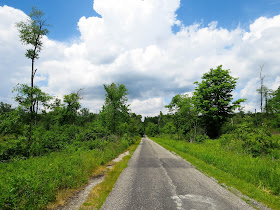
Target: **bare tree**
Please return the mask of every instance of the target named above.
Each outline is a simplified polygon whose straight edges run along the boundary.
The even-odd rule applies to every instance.
[[[260,94],[261,95],[260,102],[261,114],[263,111],[263,102],[264,90],[264,86],[263,82],[265,77],[265,75],[262,75],[262,71],[263,71],[264,64],[263,64],[259,66],[260,70],[260,88],[257,90]]]

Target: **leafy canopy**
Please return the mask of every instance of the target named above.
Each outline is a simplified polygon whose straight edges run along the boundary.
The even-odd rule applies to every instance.
[[[110,85],[104,85],[104,88],[106,92],[106,96],[105,103],[102,108],[102,110],[100,114],[104,125],[105,126],[113,133],[117,133],[117,125],[119,125],[124,122],[128,121],[129,115],[128,111],[129,111],[128,105],[126,103],[128,99],[127,98],[128,93],[127,89],[124,84],[118,85],[117,86],[114,82]]]
[[[30,45],[33,47],[30,49],[28,49],[25,55],[28,58],[33,60],[39,58],[39,52],[41,51],[42,47],[43,44],[42,39],[43,36],[48,34],[49,30],[47,29],[48,25],[47,23],[46,25],[46,20],[43,19],[44,13],[34,7],[33,7],[28,20],[25,22],[22,21],[16,24],[20,34],[20,39],[24,45]]]
[[[277,90],[273,92],[272,91],[271,97],[268,101],[267,108],[270,113],[275,114],[280,112],[280,85]]]
[[[240,103],[245,101],[245,99],[240,99],[232,103],[233,98],[232,91],[235,89],[237,80],[239,78],[235,78],[230,75],[230,70],[223,70],[221,65],[214,69],[210,69],[210,71],[204,74],[201,82],[195,82],[196,86],[194,94],[195,104],[198,110],[201,115],[201,120],[205,127],[208,135],[211,137],[217,137],[220,129],[222,125],[235,108],[240,107]]]
[[[35,105],[41,105],[44,107],[48,107],[48,103],[52,98],[50,95],[44,92],[38,87],[36,86],[32,88],[30,87],[26,84],[18,84],[13,90],[13,92],[17,92],[17,94],[15,97],[15,101],[16,101],[27,110],[28,110],[30,106],[35,107]]]

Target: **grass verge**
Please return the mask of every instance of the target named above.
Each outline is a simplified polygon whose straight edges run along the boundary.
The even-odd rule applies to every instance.
[[[227,186],[232,192],[236,194],[236,189],[240,191],[244,195],[246,195],[251,198],[266,205],[271,208],[276,209],[280,209],[280,200],[279,196],[272,194],[268,188],[262,184],[262,180],[255,180],[250,182],[246,178],[249,176],[253,176],[253,173],[258,173],[253,170],[253,167],[263,167],[260,165],[256,166],[251,166],[252,162],[248,161],[252,157],[248,157],[243,162],[239,162],[244,155],[240,154],[239,160],[236,154],[231,154],[227,151],[223,151],[221,148],[217,148],[217,145],[197,144],[191,144],[186,142],[180,141],[170,140],[159,138],[150,138],[162,146],[171,151],[175,152],[183,158],[188,161],[198,169],[207,175],[214,178],[223,186]],[[268,175],[270,179],[275,180],[276,175],[274,178],[270,173]],[[275,168],[277,173],[279,169],[277,166],[277,162]],[[245,200],[250,203],[250,199],[242,198]],[[258,174],[262,176],[261,169]],[[232,162],[232,167],[228,167]],[[255,204],[251,202],[252,206]],[[278,180],[280,177],[278,175]],[[253,177],[256,179],[256,176]],[[277,184],[277,181],[274,183]]]
[[[120,141],[100,142],[100,144],[104,144],[102,148],[98,148],[90,150],[72,146],[67,149],[67,150],[59,152],[54,152],[45,156],[39,157],[32,157],[25,160],[21,160],[5,163],[0,163],[0,209],[46,209],[48,204],[62,201],[78,189],[87,183],[89,178],[96,174],[101,166],[108,162],[127,149],[132,142],[122,138]],[[51,204],[49,207],[52,208]]]
[[[100,209],[108,196],[112,190],[118,178],[122,172],[124,168],[128,167],[128,162],[130,159],[133,153],[136,149],[140,142],[139,140],[136,144],[132,145],[128,148],[130,155],[125,156],[122,160],[114,165],[111,170],[107,173],[104,181],[92,189],[89,195],[87,200],[82,206],[80,209]]]

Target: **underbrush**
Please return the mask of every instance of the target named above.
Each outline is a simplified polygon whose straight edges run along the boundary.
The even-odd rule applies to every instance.
[[[106,133],[97,133],[97,132],[94,126],[90,125],[86,127],[70,125],[65,125],[61,126],[55,125],[48,130],[41,126],[35,127],[32,132],[32,136],[30,141],[30,145],[28,148],[28,140],[27,127],[24,133],[20,135],[12,135],[0,136],[0,161],[8,161],[12,159],[25,158],[32,156],[40,156],[48,154],[52,152],[59,151],[63,150],[67,148],[71,145],[79,144],[83,146],[88,143],[91,149],[95,148],[94,144],[100,144],[100,141],[94,141],[97,139],[104,138],[106,141],[108,137]]]
[[[92,139],[84,142],[82,141],[76,141],[71,144],[65,145],[63,150],[59,152],[52,152],[44,156],[31,157],[27,159],[14,159],[9,162],[4,162],[0,163],[0,209],[40,209],[45,208],[48,203],[55,201],[56,195],[59,190],[66,189],[77,188],[85,184],[92,173],[97,167],[108,162],[126,149],[130,145],[134,143],[137,138],[133,138],[125,137],[121,139],[114,137],[110,137],[105,139]]]
[[[132,145],[127,149],[131,152],[130,153],[129,155],[124,157],[123,160],[115,164],[112,168],[106,175],[105,180],[92,189],[88,197],[86,202],[79,208],[82,209],[100,209],[108,196],[111,192],[118,178],[122,172],[124,168],[128,167],[128,162],[136,149],[140,141],[139,141]]]

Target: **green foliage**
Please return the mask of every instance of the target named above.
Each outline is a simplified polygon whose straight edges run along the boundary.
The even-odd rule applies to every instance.
[[[13,110],[12,111],[0,114],[0,136],[3,135],[3,136],[8,135],[15,135],[17,136],[21,134],[24,127],[24,123],[23,123],[25,116],[25,114],[22,109],[18,108]]]
[[[12,159],[24,158],[24,157],[28,156],[28,152],[27,143],[26,145],[27,140],[26,137],[20,136],[21,137],[9,136],[5,136],[0,138],[0,163],[1,165],[1,161]]]
[[[30,87],[26,84],[18,84],[13,90],[13,92],[16,92],[17,94],[15,97],[16,102],[17,102],[26,109],[27,112],[32,105],[33,109],[34,110],[38,110],[39,106],[40,105],[41,105],[46,108],[48,107],[48,101],[52,99],[52,97],[48,94],[43,92],[40,88],[36,86],[32,88]]]
[[[280,131],[280,87],[278,87],[278,89],[270,94],[270,98],[266,100],[268,101],[267,102],[265,108],[267,115],[266,114],[267,120],[267,124],[269,124],[272,128],[278,132]]]
[[[66,104],[66,108],[62,111],[64,111],[64,119],[62,120],[69,122],[67,123],[72,123],[74,126],[76,119],[77,115],[77,111],[81,108],[81,105],[79,101],[80,100],[82,99],[80,95],[80,91],[82,90],[80,90],[76,93],[72,93],[68,95],[65,95],[63,100]]]
[[[117,85],[113,83],[110,85],[104,85],[104,86],[106,93],[106,97],[105,102],[100,113],[100,117],[103,123],[103,127],[104,125],[111,133],[116,134],[117,132],[118,127],[121,123],[128,122],[129,119],[128,106],[126,103],[127,101],[127,97],[128,93],[126,88],[124,84],[118,85]]]
[[[186,139],[187,141],[192,143],[196,142],[197,143],[201,143],[210,138],[205,134],[205,132],[202,128],[198,127],[197,127],[195,131],[195,129],[191,129],[186,135]]]
[[[52,98],[49,94],[42,92],[40,88],[34,86],[34,79],[37,69],[34,71],[34,61],[39,58],[39,53],[42,48],[42,37],[48,33],[46,22],[43,18],[44,13],[33,7],[29,20],[17,24],[22,43],[32,47],[26,51],[26,57],[32,60],[31,85],[19,84],[12,90],[16,93],[15,100],[21,105],[13,110],[10,104],[0,103],[0,169],[1,173],[0,180],[0,209],[44,209],[49,202],[54,201],[56,193],[62,189],[79,187],[86,182],[92,171],[98,166],[107,162],[129,146],[134,143],[136,135],[143,131],[141,119],[142,115],[128,114],[127,95],[127,88],[123,85],[104,85],[106,92],[106,97],[104,105],[100,114],[94,114],[85,108],[81,109],[80,99],[81,101],[80,91],[63,96],[63,103],[56,97],[50,105],[49,102]],[[39,110],[42,106],[46,110]],[[116,136],[117,134],[123,137]]]
[[[31,84],[29,88],[27,85],[18,85],[14,91],[18,92],[16,99],[21,105],[27,109],[29,107],[30,115],[29,119],[28,138],[28,148],[32,144],[31,140],[32,134],[32,128],[34,121],[35,116],[35,126],[37,123],[37,117],[34,112],[38,113],[39,105],[39,101],[43,102],[44,100],[48,101],[50,98],[47,94],[43,94],[43,92],[38,88],[34,86],[34,79],[37,69],[34,69],[34,65],[35,59],[39,59],[39,52],[41,51],[43,43],[42,39],[44,35],[48,34],[48,31],[46,22],[43,18],[44,14],[43,12],[33,7],[28,19],[25,23],[23,21],[16,24],[19,32],[19,37],[23,44],[31,46],[24,55],[28,58],[31,59],[32,63],[31,68]]]
[[[102,151],[98,148],[90,149],[86,146],[82,145],[77,146],[73,145],[61,152],[57,152],[41,157],[32,157],[26,160],[20,160],[8,163],[0,163],[0,169],[1,173],[0,180],[0,209],[44,209],[48,203],[55,201],[55,196],[58,191],[62,189],[66,189],[77,188],[86,183],[92,172],[95,169],[100,165],[111,160],[127,148],[130,144],[134,142],[134,139],[125,139],[117,141],[118,142],[109,140],[103,147]],[[104,140],[96,140],[102,144],[104,144]]]
[[[235,129],[228,134],[225,134],[221,136],[222,141],[222,145],[231,150],[240,151],[251,154],[255,157],[263,155],[272,154],[274,150],[280,148],[280,142],[276,137],[272,136],[266,124],[256,127],[253,123],[252,118],[248,116],[245,116],[242,122],[235,126]]]
[[[135,113],[131,113],[130,116],[129,128],[127,129],[129,129],[129,133],[133,135],[133,136],[141,134],[139,135],[143,136],[144,135],[144,131],[143,124],[141,118],[142,120],[142,116],[140,115],[136,115]]]
[[[181,134],[185,131],[183,130],[188,130],[190,126],[190,119],[193,119],[191,115],[192,109],[191,98],[187,97],[187,95],[177,95],[173,97],[169,105],[165,106],[169,110],[169,114],[172,116],[174,127],[175,127],[178,138],[179,140],[180,138],[180,134]],[[172,130],[169,131],[172,132]]]
[[[168,134],[175,134],[176,133],[176,129],[173,123],[174,122],[167,122],[161,130],[163,133]]]
[[[198,169],[204,172],[209,176],[215,178],[220,183],[224,183],[229,189],[238,190],[244,195],[246,195],[253,199],[263,203],[273,209],[279,209],[280,204],[279,193],[279,180],[280,175],[279,166],[280,162],[267,157],[257,158],[253,158],[249,155],[236,152],[229,151],[223,147],[218,146],[220,145],[219,140],[213,141],[214,140],[209,140],[202,144],[192,144],[185,142],[159,138],[152,138],[158,143],[165,147],[167,149],[175,152],[188,161]]]
[[[177,150],[191,155],[225,172],[229,173],[238,178],[254,185],[258,188],[270,190],[274,195],[280,195],[280,161],[271,159],[271,157],[265,157],[255,158],[248,154],[240,153],[240,151],[233,151],[227,150],[224,146],[220,147],[222,141],[224,145],[224,139],[214,141],[212,140],[208,140],[201,144],[194,144],[188,143],[184,141],[177,141],[168,139],[152,138],[156,141],[162,144],[167,145]],[[225,137],[228,138],[229,136]]]
[[[20,40],[21,40],[23,44],[32,46],[32,48],[27,50],[26,54],[25,54],[27,58],[34,60],[39,58],[39,53],[41,50],[43,45],[42,40],[43,36],[48,34],[49,32],[47,28],[48,26],[43,18],[44,14],[43,12],[33,7],[28,20],[25,22],[20,22],[16,24],[20,34]]]
[[[127,122],[123,122],[125,123],[122,123],[119,125],[117,130],[119,131],[119,135],[122,136],[125,134],[127,134],[129,131],[129,124]]]
[[[267,107],[267,111],[272,114],[276,114],[280,112],[280,87],[278,87],[278,89],[271,94],[271,98],[269,99],[268,100]]]
[[[202,123],[206,128],[207,134],[211,137],[217,137],[220,131],[222,125],[235,108],[239,107],[239,104],[245,100],[241,99],[232,103],[232,92],[235,88],[237,79],[231,76],[229,70],[223,70],[221,65],[214,69],[210,69],[210,72],[206,73],[203,75],[201,83],[195,82],[196,86],[194,94],[195,104],[201,114],[201,119]]]
[[[7,113],[12,111],[12,106],[11,105],[6,103],[0,102],[0,114],[2,114]]]
[[[145,134],[149,136],[156,136],[159,132],[159,130],[158,125],[151,122],[149,122],[145,128]]]

